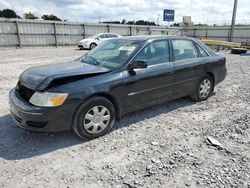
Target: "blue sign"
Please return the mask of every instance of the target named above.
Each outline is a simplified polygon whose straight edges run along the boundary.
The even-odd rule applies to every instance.
[[[174,21],[174,18],[175,10],[173,10],[165,9],[163,15],[163,21]]]

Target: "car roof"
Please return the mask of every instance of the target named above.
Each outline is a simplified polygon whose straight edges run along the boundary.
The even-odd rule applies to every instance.
[[[180,36],[164,35],[140,35],[136,36],[126,36],[119,39],[123,39],[132,40],[144,41],[148,40],[163,39],[185,39],[194,40],[193,38],[184,36]]]

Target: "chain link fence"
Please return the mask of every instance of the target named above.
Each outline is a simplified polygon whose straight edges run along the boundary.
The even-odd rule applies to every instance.
[[[82,39],[98,33],[116,33],[123,36],[142,35],[183,35],[198,38],[207,38],[228,41],[230,34],[230,27],[196,27],[184,28],[178,27],[156,26],[125,25],[121,24],[86,23],[74,22],[34,20],[16,19],[6,19],[0,18],[0,47],[15,46],[19,47],[26,46],[47,46],[49,45],[54,46],[75,45]],[[235,27],[233,42],[241,42],[246,40],[250,40],[250,27]]]
[[[56,46],[71,45],[75,45],[82,39],[98,33],[115,33],[119,34],[123,36],[142,35],[180,35],[180,31],[179,28],[171,27],[171,28],[160,26],[147,26],[131,25],[113,24],[91,23],[67,22],[36,20],[10,19],[0,19],[0,46],[35,46],[52,45]]]

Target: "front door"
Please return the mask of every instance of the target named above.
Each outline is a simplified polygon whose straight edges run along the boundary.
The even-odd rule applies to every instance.
[[[132,72],[125,69],[122,74],[126,78],[124,84],[124,90],[123,111],[127,112],[135,110],[164,101],[171,99],[173,94],[173,87],[172,89],[173,81],[173,64],[170,60],[169,51],[169,45],[167,40],[158,40],[150,43],[146,46],[141,51],[134,60],[146,60],[148,64],[148,67],[144,69],[137,69]]]

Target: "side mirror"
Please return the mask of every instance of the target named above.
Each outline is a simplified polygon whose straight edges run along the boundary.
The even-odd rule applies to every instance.
[[[97,40],[100,40],[100,38],[98,37],[94,38]]]
[[[128,70],[131,71],[135,69],[142,69],[147,68],[148,64],[147,66],[147,61],[145,60],[137,60],[133,61],[130,65],[129,63]]]

